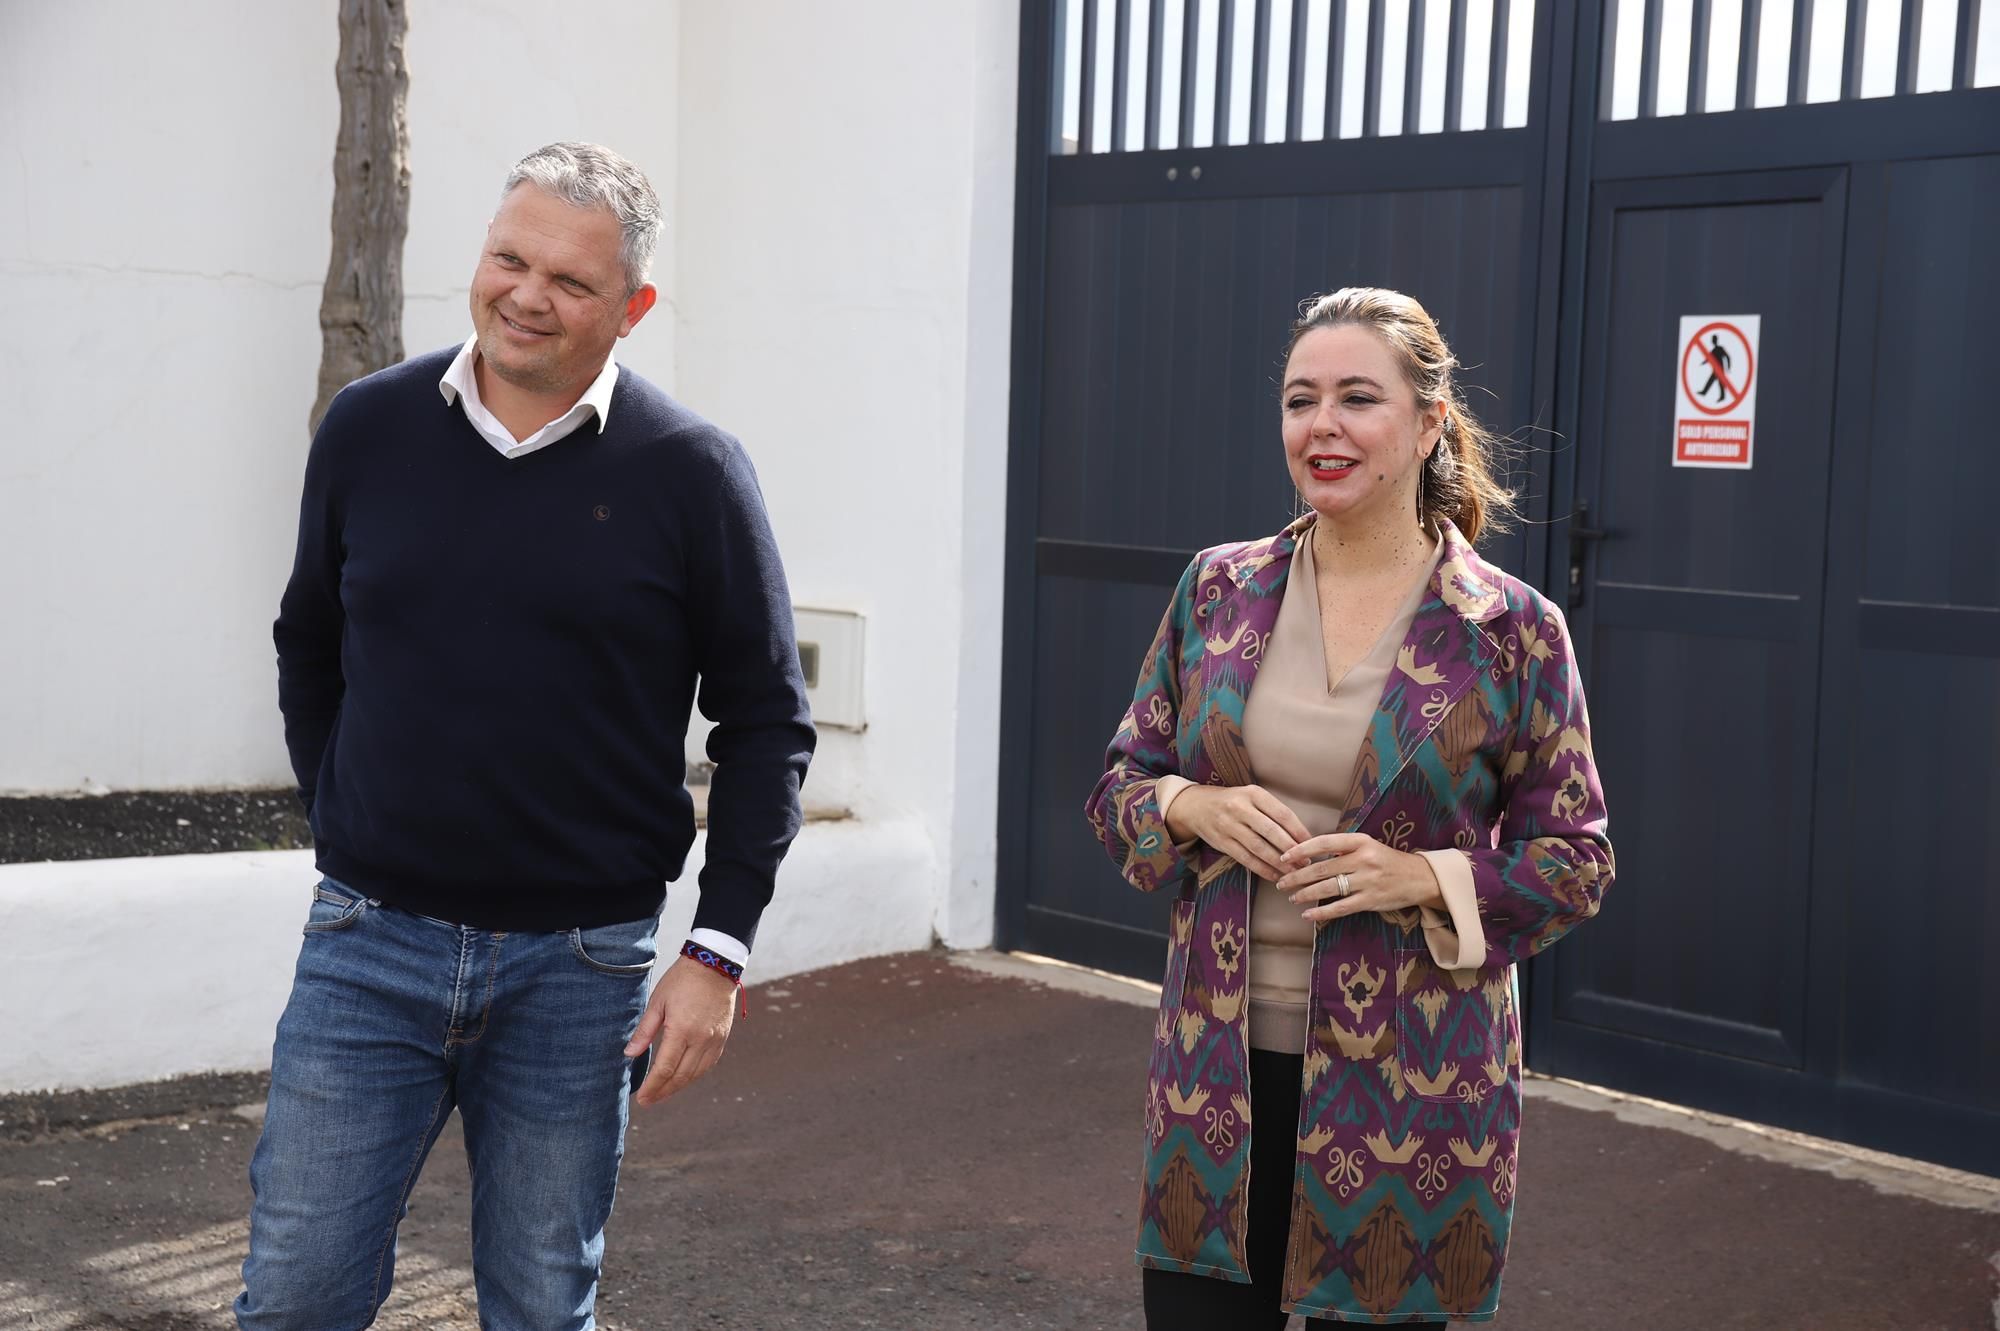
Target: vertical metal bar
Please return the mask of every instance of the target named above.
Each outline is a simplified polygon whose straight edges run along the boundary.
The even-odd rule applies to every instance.
[[[1267,141],[1270,52],[1270,36],[1272,0],[1255,0],[1251,62],[1250,120],[1248,138],[1250,143],[1263,143]]]
[[[1762,0],[1742,0],[1741,25],[1739,41],[1738,78],[1734,108],[1740,110],[1752,109],[1755,105],[1762,22]]]
[[[1427,0],[1409,0],[1407,13],[1408,27],[1406,38],[1403,134],[1412,135],[1420,132],[1421,103],[1423,86],[1423,72],[1427,23]]]
[[[1143,140],[1143,148],[1150,150],[1159,148],[1163,93],[1163,77],[1164,29],[1166,0],[1150,0]]]
[[[1848,167],[1846,186],[1827,191],[1828,209],[1846,212],[1839,252],[1815,265],[1827,290],[1840,292],[1830,317],[1815,321],[1800,346],[1807,363],[1838,367],[1818,421],[1797,425],[1830,437],[1822,484],[1828,535],[1862,528],[1870,511],[1870,432],[1894,389],[1871,371],[1880,364],[1884,319],[1883,258],[1907,231],[1889,229],[1887,204],[1899,175],[1891,162],[1863,160]],[[1860,542],[1831,537],[1822,575],[1821,642],[1842,644],[1859,640],[1863,600],[1880,556]],[[1817,902],[1842,900],[1857,888],[1859,875],[1843,875],[1831,866],[1855,861],[1860,840],[1850,819],[1818,818],[1809,839],[1811,862],[1831,871],[1812,883]],[[1819,682],[1818,725],[1825,735],[1869,699],[1864,653],[1841,651],[1826,654]],[[1800,1067],[1805,1076],[1839,1076],[1853,1057],[1853,1029],[1846,1021],[1807,1019]],[[1810,787],[1818,808],[1837,808],[1852,797],[1849,774],[1862,752],[1859,743],[1823,748]],[[1804,1013],[1832,1013],[1859,997],[1853,972],[1832,975],[1833,967],[1820,966],[1796,999]],[[1812,909],[1801,942],[1810,957],[1841,951],[1851,925],[1832,911]]]
[[[1664,21],[1664,0],[1644,0],[1644,22],[1643,26],[1638,115],[1641,119],[1655,117],[1658,113],[1658,83]]]
[[[1228,143],[1230,107],[1234,58],[1233,48],[1235,0],[1218,0],[1216,55],[1217,63],[1213,82],[1215,90],[1213,144],[1219,147]]]
[[[1595,331],[1591,316],[1610,271],[1609,255],[1591,206],[1598,122],[1611,120],[1619,0],[1541,0],[1535,12],[1538,37],[1546,21],[1557,33],[1575,32],[1571,59],[1536,60],[1537,72],[1547,69],[1547,126],[1540,136],[1544,153],[1540,262],[1525,270],[1519,309],[1535,311],[1532,328],[1537,347],[1537,370],[1529,410],[1514,418],[1552,427],[1565,439],[1580,439],[1588,332]],[[1605,449],[1601,443],[1591,447],[1545,449],[1529,463],[1536,489],[1548,497],[1539,508],[1529,509],[1527,569],[1541,571],[1546,587],[1566,590],[1569,537],[1577,504],[1597,498],[1597,459]],[[1552,1018],[1555,977],[1545,964],[1535,980],[1537,1011]],[[1542,1025],[1543,1059],[1554,1052],[1553,1019]],[[1544,528],[1535,518],[1554,519]],[[1542,403],[1554,404],[1546,416]]]
[[[1236,72],[1236,0],[1216,0],[1216,149],[1230,141],[1230,81]]]
[[[1977,41],[1981,19],[1982,0],[1959,0],[1956,25],[1956,39],[1953,88],[1960,91],[1973,89],[1977,62]]]
[[[1842,99],[1855,100],[1861,97],[1867,0],[1848,0],[1843,38],[1843,60],[1841,93]]]
[[[1712,0],[1692,0],[1689,67],[1688,72],[1686,113],[1692,115],[1705,113],[1712,20]]]
[[[1381,135],[1383,118],[1382,95],[1382,73],[1385,62],[1387,36],[1384,11],[1384,0],[1369,0],[1368,35],[1364,80],[1364,135],[1372,137]]]
[[[1597,120],[1608,117],[1609,98],[1603,92],[1613,64],[1601,58],[1614,0],[1544,0],[1536,5],[1528,121],[1538,129],[1530,137],[1539,149],[1526,177],[1537,184],[1523,191],[1524,203],[1540,195],[1533,213],[1524,212],[1524,243],[1516,338],[1533,349],[1533,375],[1523,386],[1506,392],[1512,408],[1499,419],[1515,426],[1548,427],[1551,439],[1580,440],[1585,432],[1577,426],[1585,284],[1594,255],[1587,249],[1591,167]],[[1525,492],[1523,574],[1560,595],[1567,583],[1568,518],[1578,501],[1595,497],[1577,478],[1577,454],[1595,453],[1608,446],[1596,439],[1580,447],[1546,447],[1531,451],[1521,473]],[[1540,1070],[1562,1066],[1563,1055],[1578,1044],[1559,1045],[1556,997],[1558,978],[1549,957],[1532,963],[1527,984],[1529,1016],[1526,1056]],[[998,824],[1005,836],[1030,826],[1025,817]],[[1585,642],[1595,642],[1580,625],[1576,635]]]
[[[1303,99],[1306,64],[1306,37],[1311,5],[1309,0],[1292,0],[1291,27],[1288,49],[1289,61],[1289,74],[1287,87],[1286,140],[1292,142],[1303,140]]]
[[[1178,146],[1184,150],[1193,146],[1196,111],[1196,92],[1198,65],[1200,0],[1182,0],[1182,38]]]
[[[1032,825],[1029,777],[1033,754],[1034,682],[1038,579],[1034,563],[1044,438],[1044,380],[1048,231],[1047,180],[1052,164],[1040,145],[1060,142],[1063,132],[1063,82],[1058,78],[1066,52],[1065,0],[1045,4],[1028,0],[1020,5],[1018,96],[1022,119],[1016,150],[1012,263],[1012,316],[1008,397],[1002,636],[1006,669],[1001,673],[1000,744],[1010,765],[1000,767],[996,788],[998,828],[1025,829]],[[1030,860],[1022,846],[1030,837],[1018,832],[999,837],[995,852],[996,932],[1017,947],[1025,946]]]
[[[1129,94],[1131,0],[1115,0],[1110,152],[1120,152],[1126,150]]]
[[[1048,82],[1043,86],[1048,94],[1048,151],[1055,156],[1062,154],[1062,91],[1077,73],[1063,66],[1070,53],[1064,22],[1068,16],[1068,0],[1049,0],[1048,14],[1052,35],[1048,44]],[[1028,48],[1022,46],[1020,86],[1028,89]],[[1022,107],[1022,124],[1027,124],[1030,111],[1025,103]],[[1025,33],[1031,20],[1025,16],[1019,21]],[[1016,251],[1021,246],[1016,239]]]
[[[1810,50],[1814,11],[1820,0],[1794,0],[1791,41],[1788,74],[1789,104],[1802,105],[1807,101],[1810,69]]]
[[[1900,29],[1899,67],[1896,90],[1899,95],[1908,95],[1916,92],[1922,28],[1922,0],[1903,0]]]
[[[1449,14],[1443,131],[1456,132],[1463,128],[1463,99],[1466,56],[1466,13],[1470,0],[1444,0],[1450,7]]]
[[[1323,135],[1325,140],[1332,141],[1340,138],[1340,124],[1345,91],[1346,37],[1349,0],[1329,0],[1327,44],[1326,93]]]
[[[1080,67],[1078,72],[1079,102],[1078,155],[1085,155],[1094,151],[1097,25],[1097,0],[1082,0]]]
[[[1498,129],[1504,127],[1511,44],[1511,0],[1493,0],[1492,28],[1489,40],[1489,71],[1487,129]],[[1622,0],[1605,0],[1608,24],[1614,20],[1617,7]],[[1609,45],[1606,46],[1605,69],[1609,68]],[[1531,74],[1535,59],[1531,56]],[[1603,117],[1609,119],[1608,109]],[[1608,76],[1604,86],[1609,87]]]

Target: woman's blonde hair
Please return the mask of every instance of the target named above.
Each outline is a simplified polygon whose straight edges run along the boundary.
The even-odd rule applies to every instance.
[[[1444,405],[1444,423],[1439,443],[1421,466],[1418,489],[1418,520],[1428,527],[1439,518],[1449,519],[1469,542],[1476,542],[1483,531],[1502,531],[1517,513],[1512,492],[1495,475],[1502,442],[1472,414],[1452,374],[1458,364],[1429,313],[1416,300],[1400,292],[1382,288],[1350,287],[1304,301],[1286,347],[1287,361],[1301,339],[1314,329],[1353,326],[1369,328],[1395,351],[1422,411]]]

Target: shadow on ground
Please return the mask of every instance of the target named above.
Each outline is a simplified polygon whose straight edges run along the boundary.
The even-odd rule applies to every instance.
[[[758,986],[719,1070],[673,1103],[636,1115],[610,1239],[599,1319],[613,1331],[719,1326],[774,1331],[881,1328],[909,1331],[1138,1329],[1137,1278],[1130,1259],[1143,1066],[1153,1020],[1147,1009],[974,972],[939,955],[913,953]],[[1733,1153],[1682,1134],[1532,1099],[1525,1127],[1518,1215],[1499,1328],[1547,1330],[1726,1327],[1961,1331],[1994,1326],[2000,1216],[1881,1194],[1867,1185]],[[87,1102],[0,1145],[0,1326],[48,1331],[185,1331],[227,1326],[242,1250],[253,1123],[220,1106],[165,1113],[158,1089],[126,1098],[157,1116],[119,1119]],[[396,1293],[375,1325],[397,1331],[473,1325],[465,1167],[455,1128],[439,1142],[404,1227]]]

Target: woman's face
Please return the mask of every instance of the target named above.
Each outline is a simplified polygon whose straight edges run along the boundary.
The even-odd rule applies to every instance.
[[[1283,440],[1292,481],[1307,504],[1323,517],[1348,525],[1401,514],[1415,515],[1415,496],[1421,462],[1438,442],[1442,415],[1440,407],[1420,412],[1414,392],[1388,343],[1362,325],[1313,329],[1300,339],[1287,362],[1281,398]]]

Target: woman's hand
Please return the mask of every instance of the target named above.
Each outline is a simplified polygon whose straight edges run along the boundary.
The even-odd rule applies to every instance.
[[[1434,871],[1423,856],[1395,850],[1364,834],[1345,833],[1303,839],[1280,854],[1284,876],[1275,878],[1275,885],[1295,903],[1307,906],[1303,917],[1320,923],[1362,912],[1386,912],[1420,906],[1444,909],[1445,903]],[[1347,893],[1340,892],[1341,875],[1347,875]]]
[[[1294,812],[1276,796],[1257,785],[1224,786],[1189,785],[1170,802],[1167,820],[1169,833],[1179,842],[1194,837],[1273,882],[1287,871],[1281,857],[1311,835]]]

